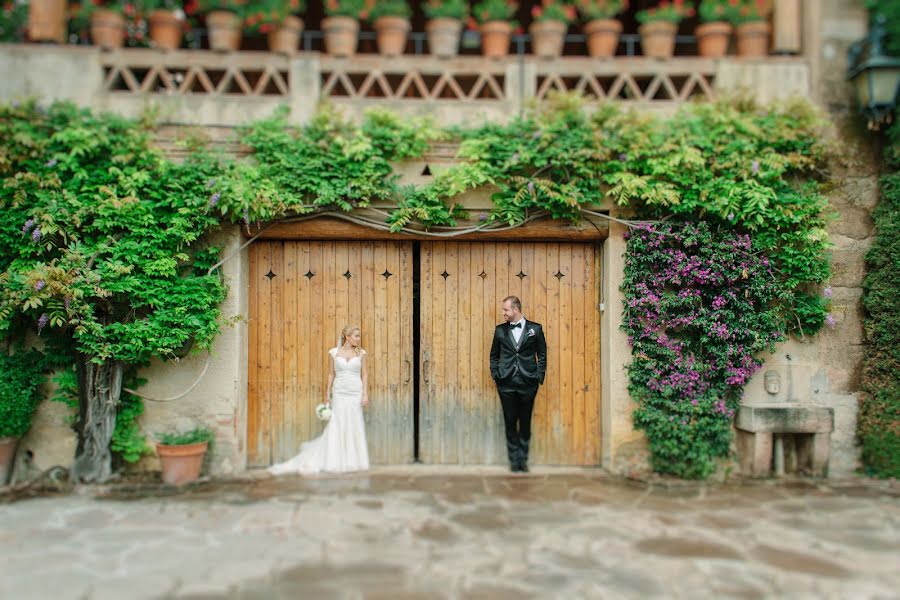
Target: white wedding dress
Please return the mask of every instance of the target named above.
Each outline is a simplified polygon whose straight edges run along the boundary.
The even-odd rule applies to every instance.
[[[322,434],[318,437],[302,444],[299,454],[288,460],[270,467],[269,472],[276,475],[288,473],[313,474],[324,472],[338,473],[369,470],[369,461],[362,406],[361,356],[355,356],[348,360],[337,355],[338,349],[333,347],[329,352],[333,360],[335,375],[332,387],[331,406],[333,413]]]

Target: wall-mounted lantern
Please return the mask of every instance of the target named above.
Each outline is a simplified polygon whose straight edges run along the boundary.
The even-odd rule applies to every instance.
[[[885,55],[883,46],[886,33],[884,15],[879,15],[874,19],[866,37],[853,43],[848,50],[848,70],[847,79],[853,83],[861,112],[867,117],[869,130],[878,130],[884,124],[890,123],[900,95],[900,58]]]

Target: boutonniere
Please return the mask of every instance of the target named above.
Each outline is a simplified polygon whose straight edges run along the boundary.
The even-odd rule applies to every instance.
[[[536,335],[536,333],[534,329],[532,328],[528,330],[528,336],[531,337]]]

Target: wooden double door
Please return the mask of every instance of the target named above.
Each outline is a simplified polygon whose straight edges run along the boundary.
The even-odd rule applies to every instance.
[[[501,409],[489,370],[489,353],[494,325],[501,321],[500,301],[510,294],[522,298],[525,317],[544,324],[548,345],[548,373],[534,405],[532,464],[592,465],[600,462],[600,376],[599,263],[595,244],[579,243],[263,241],[250,246],[249,384],[247,425],[248,465],[266,466],[294,455],[302,442],[318,435],[325,425],[314,418],[313,409],[323,399],[330,358],[326,351],[336,345],[340,329],[349,322],[361,326],[363,347],[368,351],[369,403],[365,414],[370,456],[374,464],[403,464],[417,460],[432,464],[492,464],[506,462]]]

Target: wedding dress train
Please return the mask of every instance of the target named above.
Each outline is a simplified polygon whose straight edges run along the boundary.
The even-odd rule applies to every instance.
[[[369,462],[362,406],[361,356],[355,356],[348,360],[337,355],[338,348],[328,351],[333,360],[335,375],[332,387],[331,406],[333,413],[322,434],[318,437],[303,444],[299,453],[287,461],[272,466],[267,470],[274,475],[289,473],[312,474],[323,472],[337,473],[368,470]]]

